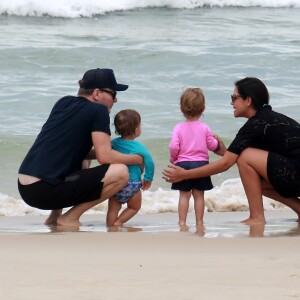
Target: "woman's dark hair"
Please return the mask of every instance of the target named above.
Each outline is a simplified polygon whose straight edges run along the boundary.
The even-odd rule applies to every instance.
[[[132,109],[126,109],[120,111],[115,115],[114,120],[115,130],[116,134],[117,134],[123,137],[126,136],[130,136],[134,134],[136,129],[140,124],[141,123],[141,119],[140,114],[136,111]]]
[[[266,104],[269,104],[269,93],[265,85],[262,81],[257,78],[253,77],[246,77],[246,78],[239,80],[235,82],[235,85],[239,93],[244,99],[248,96],[252,98],[254,108],[257,110],[261,108]]]

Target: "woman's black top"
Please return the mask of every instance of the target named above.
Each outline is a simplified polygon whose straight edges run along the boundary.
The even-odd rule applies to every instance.
[[[251,147],[260,149],[280,154],[292,159],[295,163],[298,169],[300,170],[300,124],[294,120],[282,114],[273,111],[271,106],[269,104],[257,111],[256,115],[248,119],[244,126],[240,129],[235,138],[227,150],[238,155],[246,148]]]

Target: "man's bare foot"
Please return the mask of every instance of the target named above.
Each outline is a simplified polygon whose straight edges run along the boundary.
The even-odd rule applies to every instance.
[[[44,224],[47,225],[57,225],[57,219],[61,216],[62,212],[62,209],[56,209],[58,210],[53,210],[51,211],[49,216],[48,217],[45,221]]]
[[[251,217],[249,218],[245,220],[244,220],[240,222],[250,226],[262,224],[262,225],[266,224],[265,218],[264,217],[262,218],[251,218]]]
[[[71,227],[77,227],[79,228],[81,224],[78,219],[73,219],[68,216],[69,215],[64,214],[62,215],[60,215],[57,220],[57,225]]]

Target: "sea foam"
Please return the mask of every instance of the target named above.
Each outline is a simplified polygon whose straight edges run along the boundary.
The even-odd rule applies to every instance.
[[[28,16],[38,16],[36,17],[46,16],[68,18],[91,17],[117,11],[122,11],[146,8],[163,8],[161,7],[176,9],[193,9],[205,7],[265,7],[274,8],[291,7],[300,8],[300,0],[197,0],[116,0],[112,1],[96,0],[46,0],[42,1],[38,0],[5,0],[0,2],[0,14],[5,15]]]
[[[246,211],[248,210],[248,203],[240,178],[225,180],[220,186],[205,192],[205,201],[206,211],[213,212]],[[178,200],[179,195],[178,191],[166,190],[159,188],[155,191],[144,191],[142,194],[143,200],[141,209],[139,213],[144,214],[173,212],[177,214]],[[37,215],[46,215],[50,212],[33,208],[28,206],[20,199],[16,199],[7,195],[0,193],[0,216],[14,216]],[[265,210],[278,210],[283,209],[286,207],[280,203],[264,197],[263,201]],[[105,214],[107,211],[107,200],[87,212],[89,214]],[[194,207],[192,199],[190,202],[190,212]]]

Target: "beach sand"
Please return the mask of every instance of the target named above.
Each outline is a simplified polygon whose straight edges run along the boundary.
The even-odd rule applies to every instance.
[[[112,233],[105,226],[105,215],[84,215],[81,221],[83,225],[78,233],[64,228],[55,228],[42,225],[43,217],[1,217],[0,246],[0,299],[106,299],[111,300],[128,299],[252,299],[276,299],[280,300],[300,298],[300,230],[294,214],[287,210],[266,213],[268,224],[263,228],[252,229],[238,222],[248,216],[248,212],[218,213],[205,213],[205,232],[198,233],[192,225],[187,231],[181,231],[177,224],[177,214],[138,215],[124,228]],[[193,214],[188,217],[192,224]]]

